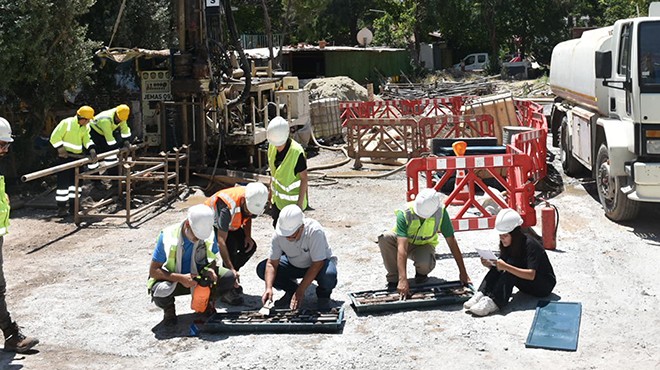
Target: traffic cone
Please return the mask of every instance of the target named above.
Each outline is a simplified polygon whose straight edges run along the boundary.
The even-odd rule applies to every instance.
[[[470,195],[468,185],[462,187],[459,192],[450,204],[454,205],[463,205],[470,199]],[[456,156],[460,157],[464,155],[468,144],[464,141],[457,141],[452,144],[452,148]],[[459,184],[466,176],[466,171],[462,169],[457,169],[455,177],[455,183],[454,192]]]

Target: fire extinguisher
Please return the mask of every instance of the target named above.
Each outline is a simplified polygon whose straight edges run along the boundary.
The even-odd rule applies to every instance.
[[[542,228],[542,234],[543,246],[545,249],[552,250],[556,249],[556,237],[557,229],[559,221],[559,213],[556,206],[552,205],[547,201],[545,201],[545,205],[541,208]]]

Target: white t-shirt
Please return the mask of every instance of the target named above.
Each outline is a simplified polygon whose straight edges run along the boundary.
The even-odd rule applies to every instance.
[[[323,228],[317,221],[310,218],[305,218],[304,222],[304,226],[301,237],[296,241],[288,241],[285,237],[275,234],[272,240],[270,254],[270,259],[275,260],[279,260],[282,255],[286,255],[291,265],[300,268],[307,268],[311,266],[312,262],[318,262],[332,257],[332,252],[327,241]]]

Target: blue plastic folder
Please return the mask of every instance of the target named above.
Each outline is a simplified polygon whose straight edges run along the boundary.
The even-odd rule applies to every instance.
[[[535,315],[526,343],[526,347],[552,349],[557,350],[576,351],[577,347],[581,317],[581,303],[572,302],[540,301],[537,306]]]

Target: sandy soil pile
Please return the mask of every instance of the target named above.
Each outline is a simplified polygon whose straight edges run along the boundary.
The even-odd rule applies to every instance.
[[[336,98],[340,101],[368,101],[368,96],[367,89],[348,77],[340,76],[341,77],[322,78],[310,80],[303,88],[310,91],[310,101],[328,98]]]

